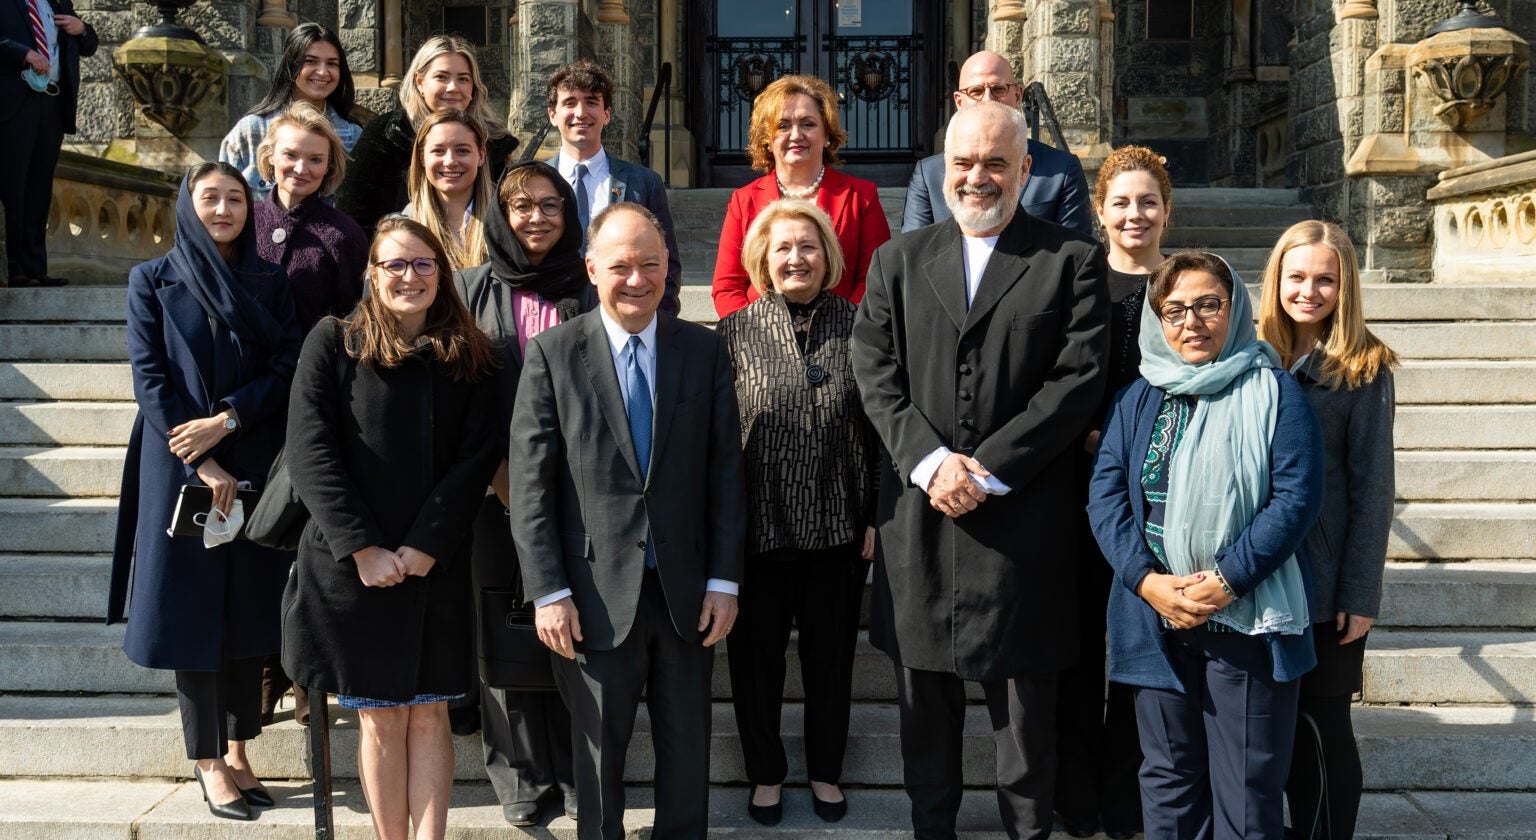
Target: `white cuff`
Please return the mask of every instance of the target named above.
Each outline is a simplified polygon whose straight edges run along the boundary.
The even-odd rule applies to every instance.
[[[926,493],[934,475],[943,461],[952,451],[947,447],[941,446],[922,459],[912,470],[909,476],[911,483]]]
[[[535,608],[541,608],[565,598],[571,597],[573,593],[569,587],[543,596],[534,600],[534,604]]]
[[[734,596],[739,595],[739,583],[722,579],[708,579],[706,583],[706,592],[717,592]]]

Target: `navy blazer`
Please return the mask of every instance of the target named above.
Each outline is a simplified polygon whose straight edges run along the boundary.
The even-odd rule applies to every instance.
[[[648,167],[619,159],[609,153],[608,158],[610,178],[610,203],[620,201],[640,204],[651,211],[661,224],[668,253],[668,268],[666,286],[660,311],[675,315],[680,312],[680,285],[682,281],[682,267],[666,190],[660,176]],[[549,160],[549,164],[558,169],[559,154]]]
[[[0,122],[9,120],[32,90],[19,75],[26,67],[25,54],[35,46],[25,0],[0,0],[0,72]],[[58,29],[58,47],[61,59],[59,85],[60,115],[63,133],[74,134],[77,129],[76,117],[80,74],[80,58],[93,55],[98,47],[98,37],[90,23],[85,21],[85,29],[80,36],[71,36]],[[56,14],[76,15],[72,0],[48,0]]]
[[[1021,207],[1029,214],[1073,229],[1091,238],[1095,236],[1090,205],[1090,194],[1082,167],[1076,156],[1032,139],[1028,143],[1032,164],[1020,200]],[[903,211],[902,231],[906,232],[952,217],[943,199],[944,155],[940,153],[923,159],[915,168],[909,184]]]
[[[1110,679],[1128,685],[1184,691],[1168,661],[1162,624],[1153,608],[1134,592],[1142,579],[1160,568],[1143,535],[1148,511],[1141,483],[1141,470],[1165,392],[1139,378],[1120,393],[1105,422],[1090,487],[1088,512],[1095,537],[1115,574],[1107,609]],[[1290,374],[1275,369],[1280,390],[1270,455],[1271,491],[1269,499],[1235,542],[1218,552],[1216,560],[1231,589],[1240,597],[1250,591],[1295,553],[1310,598],[1313,582],[1312,565],[1304,543],[1320,510],[1324,494],[1324,461],[1321,432],[1304,391]],[[1276,681],[1294,681],[1316,664],[1310,621],[1304,635],[1265,634]]]

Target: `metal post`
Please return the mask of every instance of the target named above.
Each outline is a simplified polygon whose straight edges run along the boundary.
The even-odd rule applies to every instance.
[[[331,782],[331,765],[328,696],[325,692],[310,688],[308,695],[310,712],[309,733],[309,748],[311,772],[313,776],[314,822],[316,840],[332,840],[336,837],[334,824]]]

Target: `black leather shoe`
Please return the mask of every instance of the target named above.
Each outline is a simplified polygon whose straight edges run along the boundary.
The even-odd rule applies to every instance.
[[[529,826],[534,825],[538,822],[539,808],[537,802],[516,802],[502,806],[504,818],[512,826]]]
[[[1090,838],[1098,834],[1099,827],[1097,819],[1089,818],[1082,818],[1062,817],[1064,832],[1069,836],[1075,838]]]
[[[760,806],[753,803],[753,791],[749,790],[747,810],[750,817],[762,825],[770,827],[777,825],[781,820],[783,815],[782,798],[782,792],[780,801],[771,805]]]
[[[194,767],[194,776],[199,784],[204,801],[208,803],[209,810],[214,816],[222,818],[247,821],[254,818],[249,805],[243,797],[224,803],[214,803],[209,800],[205,782],[200,768]]]
[[[1138,832],[1130,830],[1104,829],[1104,835],[1111,840],[1134,840]]]
[[[578,800],[576,794],[570,794],[563,797],[563,808],[565,816],[573,820],[578,820]]]
[[[243,800],[252,807],[275,807],[275,800],[263,786],[259,785],[249,789],[241,788],[240,792]]]
[[[819,799],[812,791],[813,807],[814,813],[825,822],[839,822],[846,814],[848,808],[846,794],[842,800],[833,802]]]

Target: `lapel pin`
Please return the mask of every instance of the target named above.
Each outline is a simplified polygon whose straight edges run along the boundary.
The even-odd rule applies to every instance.
[[[282,228],[276,228],[272,231],[271,238],[272,242],[276,244],[281,244],[286,241],[287,235],[286,230]]]

